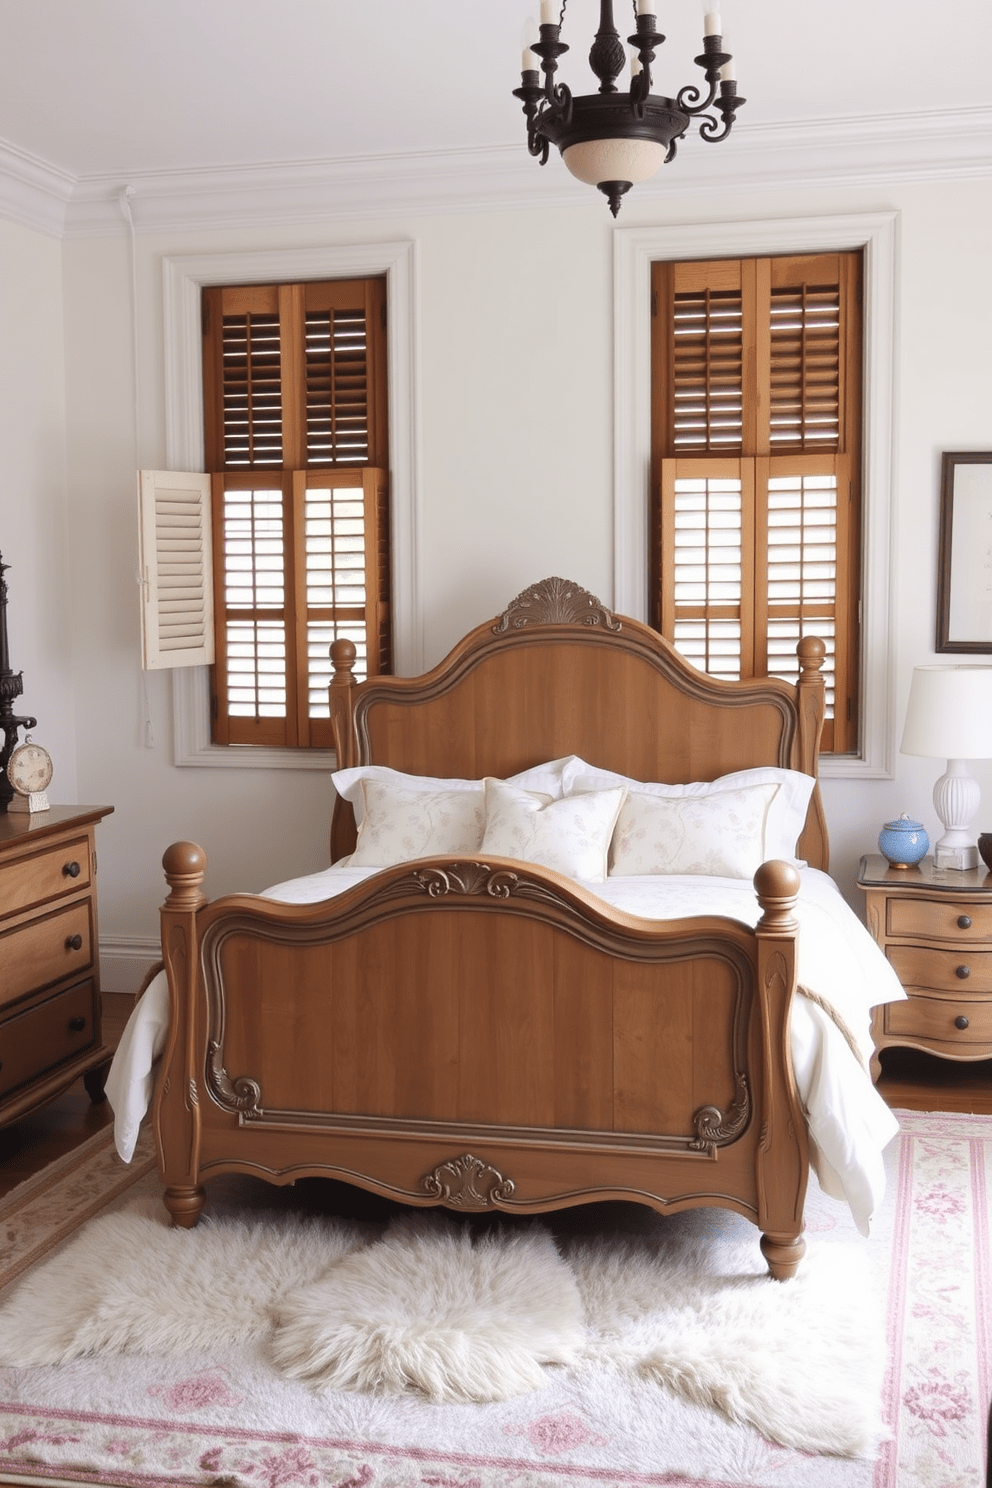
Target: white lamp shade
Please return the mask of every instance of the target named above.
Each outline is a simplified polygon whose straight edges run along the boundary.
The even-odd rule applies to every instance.
[[[635,139],[603,139],[573,144],[563,151],[562,158],[571,174],[585,183],[596,186],[605,181],[625,181],[636,184],[648,179],[664,164],[667,147],[649,140]]]
[[[900,750],[905,754],[958,760],[992,758],[992,666],[969,665],[915,667],[912,679]]]

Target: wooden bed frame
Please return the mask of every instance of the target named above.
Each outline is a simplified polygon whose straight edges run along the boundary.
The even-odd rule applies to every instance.
[[[754,1220],[771,1274],[786,1279],[800,1263],[808,1164],[807,1133],[791,1070],[787,1022],[796,979],[794,903],[799,877],[788,863],[763,864],[754,879],[762,916],[755,930],[717,916],[657,924],[620,913],[558,874],[511,860],[434,858],[385,870],[331,901],[299,907],[241,894],[208,902],[202,890],[206,855],[193,843],[176,843],[163,856],[170,892],[162,912],[163,955],[169,979],[171,1023],[152,1108],[166,1202],[175,1224],[195,1225],[210,1176],[235,1169],[283,1184],[305,1175],[329,1175],[412,1205],[530,1214],[598,1200],[635,1200],[667,1213],[698,1205],[724,1205]],[[799,642],[800,680],[721,683],[693,670],[653,629],[611,613],[577,585],[551,578],[518,595],[503,615],[473,631],[426,676],[353,682],[354,647],[336,641],[330,699],[340,768],[371,762],[434,777],[503,777],[569,753],[636,779],[683,783],[767,763],[816,774],[823,710],[822,641]],[[814,867],[827,867],[827,839],[819,791],[814,790],[799,851]],[[351,806],[338,799],[331,824],[333,859],[351,850],[356,832]]]

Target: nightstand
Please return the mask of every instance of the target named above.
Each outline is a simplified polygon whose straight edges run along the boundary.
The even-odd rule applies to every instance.
[[[910,1046],[953,1061],[992,1059],[992,875],[985,869],[938,869],[930,856],[911,868],[895,869],[879,854],[862,857],[857,881],[866,894],[868,928],[894,968],[907,993],[907,1001],[879,1005],[872,1012],[872,1033],[875,1046],[871,1072],[876,1081],[880,1073],[879,1052],[889,1046]]]
[[[0,1124],[15,1120],[60,1093],[82,1075],[92,1101],[103,1099],[103,1079],[113,1051],[102,1040],[96,883],[95,827],[113,807],[55,806],[33,815],[0,812]]]

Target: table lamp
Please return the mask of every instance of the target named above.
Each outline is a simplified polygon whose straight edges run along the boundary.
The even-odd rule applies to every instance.
[[[962,870],[977,867],[979,860],[975,838],[969,826],[978,812],[981,797],[979,784],[967,770],[966,760],[992,757],[992,666],[962,664],[923,666],[914,668],[900,749],[905,754],[947,759],[947,771],[935,783],[932,802],[945,831],[934,847],[934,861],[937,868]]]

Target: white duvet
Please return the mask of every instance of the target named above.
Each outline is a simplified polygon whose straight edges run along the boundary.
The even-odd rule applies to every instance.
[[[800,869],[798,982],[809,994],[794,998],[791,1022],[791,1050],[796,1082],[808,1119],[812,1164],[822,1188],[833,1197],[847,1201],[860,1232],[868,1235],[871,1217],[884,1195],[883,1149],[899,1129],[896,1120],[875,1089],[867,1069],[871,1053],[870,1008],[906,997],[889,963],[827,875],[813,868]],[[149,985],[130,1018],[108,1076],[106,1090],[115,1114],[115,1141],[122,1159],[129,1163],[154,1084],[154,1065],[163,1048],[168,1022],[168,988],[162,972]],[[647,918],[666,919],[697,915],[723,915],[754,926],[761,912],[750,880],[655,876],[612,878],[582,887],[618,908]],[[262,896],[288,903],[313,903],[328,899],[371,876],[376,870],[341,867],[275,885]]]

